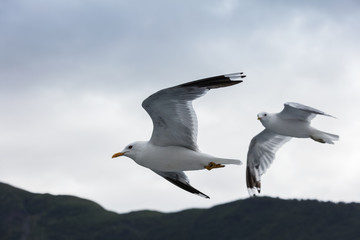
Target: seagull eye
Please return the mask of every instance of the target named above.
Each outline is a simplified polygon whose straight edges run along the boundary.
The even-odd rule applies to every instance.
[[[267,115],[268,114],[264,114],[265,118]]]
[[[134,147],[131,145],[127,147],[129,148],[127,149],[132,149]]]

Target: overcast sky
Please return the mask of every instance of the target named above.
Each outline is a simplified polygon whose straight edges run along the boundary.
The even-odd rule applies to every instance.
[[[313,120],[313,127],[340,135],[340,141],[333,145],[324,145],[308,139],[293,139],[280,149],[273,164],[262,178],[262,196],[353,202],[360,202],[360,159],[359,155],[360,117],[360,5],[358,1],[207,1],[138,1],[32,0],[0,1],[0,181],[37,193],[70,194],[95,201],[107,209],[120,212],[148,209],[170,212],[190,208],[203,208],[248,197],[245,181],[246,156],[250,140],[264,128],[255,116],[260,111],[281,112],[284,102],[295,101],[317,108],[337,117],[337,119],[319,116]],[[111,159],[112,154],[121,150],[130,142],[149,139],[152,131],[151,120],[141,106],[142,101],[151,94],[161,89],[197,79],[243,70],[248,75],[243,83],[227,88],[213,90],[194,102],[199,122],[198,143],[201,151],[220,157],[241,159],[244,164],[220,169],[188,172],[192,185],[212,198],[207,200],[183,191],[127,157]]]

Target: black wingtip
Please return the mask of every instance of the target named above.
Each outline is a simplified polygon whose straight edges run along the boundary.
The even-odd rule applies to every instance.
[[[258,194],[260,194],[261,188],[261,182],[257,180],[256,179],[256,178],[251,172],[249,167],[247,167],[246,170],[246,182],[248,190],[250,196],[252,196],[256,195],[255,192],[256,190]]]
[[[240,73],[235,73],[216,76],[197,80],[179,85],[177,86],[180,87],[197,87],[201,88],[204,87],[210,89],[225,87],[234,85],[243,82],[241,79],[245,78],[247,76],[242,73],[244,72],[238,72]]]
[[[194,194],[205,198],[209,199],[211,198],[207,195],[201,192],[190,185],[188,184],[186,184],[176,179],[173,179],[169,177],[163,177],[167,180],[177,186],[189,192]]]
[[[239,72],[237,73],[228,74],[222,75],[225,77],[229,79],[230,80],[236,80],[240,78],[245,78],[246,76],[243,72]],[[220,77],[219,75],[218,77]]]
[[[201,193],[196,194],[207,199],[211,199],[210,198],[208,195]]]

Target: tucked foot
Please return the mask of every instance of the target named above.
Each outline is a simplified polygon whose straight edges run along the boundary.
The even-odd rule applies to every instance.
[[[219,164],[212,162],[211,162],[206,166],[203,167],[206,168],[208,170],[210,170],[214,168],[220,168],[225,167],[225,165]]]

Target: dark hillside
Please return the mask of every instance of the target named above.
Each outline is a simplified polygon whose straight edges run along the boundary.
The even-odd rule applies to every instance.
[[[0,183],[0,240],[12,239],[17,240],[67,240],[84,239],[88,240],[97,239],[101,240],[138,239],[268,239],[360,239],[360,204],[356,203],[347,204],[343,203],[320,202],[313,200],[285,200],[263,197],[245,199],[221,205],[208,209],[192,209],[174,213],[163,213],[151,211],[142,211],[125,214],[119,214],[107,211],[97,204],[91,201],[71,196],[56,196],[48,194],[35,194]]]

